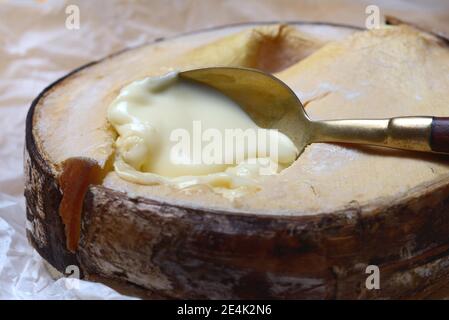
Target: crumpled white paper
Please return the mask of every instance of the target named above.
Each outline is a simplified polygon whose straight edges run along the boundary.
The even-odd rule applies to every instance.
[[[87,281],[79,280],[75,278],[62,278],[58,280],[53,280],[45,267],[42,259],[32,248],[28,243],[25,232],[25,212],[23,200],[0,193],[0,299],[127,299],[128,297],[121,295],[115,291],[104,285]]]

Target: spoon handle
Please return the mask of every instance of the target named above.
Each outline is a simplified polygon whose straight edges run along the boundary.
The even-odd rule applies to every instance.
[[[449,118],[443,117],[397,117],[388,119],[359,119],[337,120],[313,121],[311,126],[312,132],[311,137],[313,142],[331,142],[346,143],[365,144],[381,146],[399,149],[441,153],[449,153]]]
[[[432,151],[437,152],[445,153],[449,153],[449,117],[434,117],[431,126],[431,131],[430,144]]]

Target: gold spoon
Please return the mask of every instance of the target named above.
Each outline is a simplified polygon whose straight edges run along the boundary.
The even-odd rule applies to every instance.
[[[425,116],[400,117],[385,119],[353,119],[316,121],[309,118],[301,102],[292,90],[284,83],[272,75],[253,69],[230,67],[212,67],[208,68],[190,70],[178,73],[180,78],[201,83],[218,90],[236,102],[252,119],[259,126],[263,128],[274,128],[287,135],[295,143],[300,155],[306,146],[312,143],[321,142],[364,144],[407,150],[442,153],[449,153],[449,118]]]

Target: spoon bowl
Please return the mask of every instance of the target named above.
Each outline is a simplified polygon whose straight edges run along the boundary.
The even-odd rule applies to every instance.
[[[219,91],[237,103],[250,117],[259,127],[269,129],[276,129],[285,134],[291,139],[300,153],[311,141],[312,123],[305,111],[301,102],[293,91],[283,82],[274,76],[255,69],[227,67],[209,67],[211,68],[196,69],[178,73],[181,79],[193,81],[206,85]]]

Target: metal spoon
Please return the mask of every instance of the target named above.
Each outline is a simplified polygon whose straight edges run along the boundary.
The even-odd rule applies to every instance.
[[[425,116],[401,117],[382,119],[356,119],[315,121],[309,118],[301,102],[292,90],[283,82],[272,75],[258,70],[232,67],[212,67],[208,68],[190,70],[179,73],[179,78],[198,82],[209,86],[218,90],[236,102],[252,119],[259,127],[277,129],[288,136],[295,143],[300,155],[307,145],[316,142],[324,142],[365,144],[407,150],[441,153],[449,153],[449,118]]]

